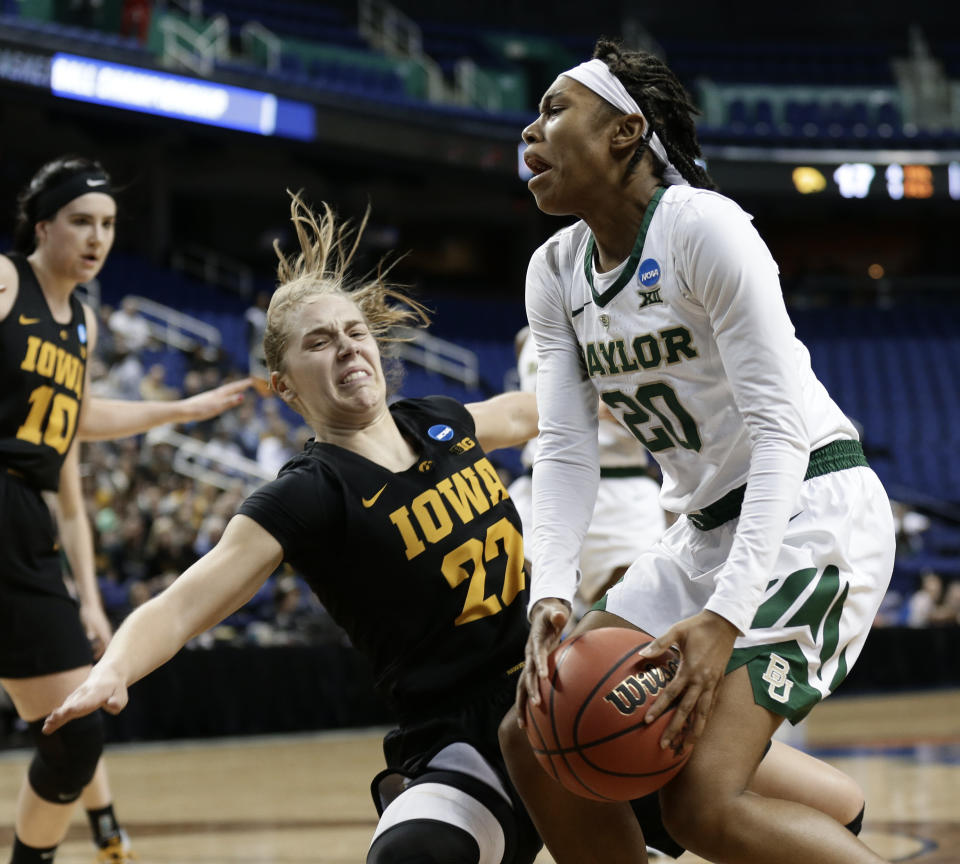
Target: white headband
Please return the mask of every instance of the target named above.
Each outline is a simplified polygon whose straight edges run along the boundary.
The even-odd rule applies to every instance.
[[[646,119],[639,106],[620,81],[609,69],[606,63],[599,59],[592,59],[560,74],[571,78],[590,89],[616,108],[626,114],[637,114]],[[689,185],[688,181],[684,178],[671,162],[663,145],[657,134],[653,132],[649,139],[649,147],[665,166],[664,178],[670,185]]]

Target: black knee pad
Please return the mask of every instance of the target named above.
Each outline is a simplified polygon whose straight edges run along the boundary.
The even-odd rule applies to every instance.
[[[62,805],[75,801],[93,777],[104,746],[104,735],[101,714],[96,713],[71,721],[51,735],[42,734],[43,719],[29,724],[30,732],[36,746],[36,752],[29,768],[28,776],[31,787],[41,799]]]
[[[479,845],[471,835],[462,829],[445,822],[424,819],[404,821],[388,829],[375,840],[367,855],[366,864],[478,864],[480,857]]]

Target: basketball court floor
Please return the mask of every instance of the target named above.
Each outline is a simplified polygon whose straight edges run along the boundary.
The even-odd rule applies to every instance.
[[[362,862],[376,820],[368,789],[369,780],[382,766],[379,729],[267,738],[221,740],[113,747],[108,755],[118,814],[134,839],[141,864],[356,864]],[[960,864],[960,689],[904,695],[834,698],[819,707],[787,740],[814,751],[856,778],[868,795],[863,839],[887,860],[932,864]],[[27,751],[0,753],[0,860],[5,860],[11,843],[14,797],[27,763]],[[57,858],[58,864],[88,864],[93,857],[86,820],[79,811]],[[687,853],[680,862],[694,864],[702,860]],[[553,859],[544,851],[536,864],[549,864]]]

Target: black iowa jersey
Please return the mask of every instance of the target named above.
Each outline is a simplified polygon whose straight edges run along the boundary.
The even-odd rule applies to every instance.
[[[414,466],[397,474],[337,445],[310,442],[303,453],[284,466],[277,479],[251,494],[239,512],[257,521],[282,544],[286,559],[307,578],[322,603],[373,665],[377,683],[403,714],[420,714],[430,703],[454,701],[515,666],[522,659],[527,630],[524,556],[518,515],[493,465],[476,442],[473,418],[459,402],[443,397],[399,401],[389,408],[398,426],[420,454]]]
[[[58,487],[60,469],[76,432],[83,392],[87,349],[87,336],[83,307],[74,295],[70,301],[72,315],[69,323],[60,325],[54,320],[37,279],[28,261],[20,255],[10,254],[19,276],[18,295],[10,312],[0,324],[0,445],[0,466],[12,470],[33,486],[52,490]]]

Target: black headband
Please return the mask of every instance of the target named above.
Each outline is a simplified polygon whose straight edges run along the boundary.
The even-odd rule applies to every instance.
[[[76,198],[88,193],[95,192],[113,196],[108,177],[101,171],[90,171],[72,175],[59,184],[47,189],[36,197],[34,221],[38,222],[48,219],[64,206]]]

